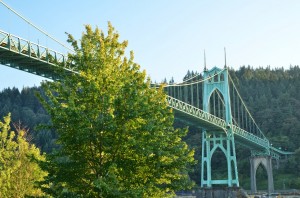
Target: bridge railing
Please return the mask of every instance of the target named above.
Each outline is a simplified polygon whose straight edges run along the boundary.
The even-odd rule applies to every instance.
[[[13,35],[0,30],[0,47],[20,54],[31,58],[39,60],[46,63],[51,64],[55,66],[59,65],[64,67],[68,67],[67,60],[67,55],[57,52],[41,45],[34,43],[22,38]]]
[[[241,128],[235,125],[232,125],[233,130],[234,134],[235,134],[247,139],[247,140],[252,142],[253,143],[257,144],[257,143],[261,145],[266,148],[270,147],[269,146],[269,142],[268,139],[259,137],[260,136],[257,136],[252,133],[248,132]]]
[[[193,116],[200,119],[210,123],[213,124],[219,128],[226,129],[226,121],[218,117],[204,111],[186,103],[170,96],[167,96],[167,100],[170,107],[177,110]]]
[[[227,128],[231,126],[227,126],[226,121],[218,117],[211,114],[191,105],[177,99],[170,96],[167,96],[167,100],[169,107],[173,108],[174,109],[190,115],[213,125],[220,129],[224,130],[226,132]],[[266,149],[269,149],[270,145],[268,140],[255,135],[240,128],[238,126],[232,125],[232,128],[234,134],[249,142],[250,142],[254,145],[258,145],[255,147],[262,147]]]
[[[295,154],[295,152],[284,151],[280,149],[278,149],[274,147],[271,146],[270,148],[271,150],[272,151],[282,155],[288,155]]]
[[[71,64],[67,64],[67,56],[63,54],[47,48],[41,45],[31,42],[30,41],[13,35],[0,30],[0,48],[2,48],[22,55],[31,59],[35,59],[54,66],[63,66],[67,71],[74,72],[70,67]],[[211,124],[220,129],[224,129],[225,133],[228,127],[225,120],[204,111],[194,106],[172,97],[168,95],[167,99],[169,106],[177,110],[185,113]],[[232,125],[234,134],[235,134],[255,144],[271,150],[271,155],[278,156],[278,154],[293,154],[293,152],[285,152],[270,146],[269,142],[266,138],[262,138],[255,135],[237,126]],[[193,89],[193,86],[191,86],[191,94]],[[191,98],[193,102],[193,94]],[[196,94],[198,99],[198,94]],[[200,102],[198,100],[197,104]]]

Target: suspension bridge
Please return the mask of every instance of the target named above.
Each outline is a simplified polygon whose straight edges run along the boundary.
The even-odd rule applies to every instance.
[[[226,185],[229,187],[239,187],[237,160],[235,146],[236,142],[251,150],[250,164],[251,170],[251,188],[252,192],[256,192],[256,170],[261,163],[266,169],[268,177],[268,192],[274,191],[272,168],[272,159],[278,159],[283,155],[288,155],[293,153],[283,151],[272,146],[268,139],[260,129],[247,107],[230,76],[229,70],[225,64],[225,68],[219,68],[215,67],[209,70],[205,66],[203,72],[188,79],[181,83],[172,83],[163,85],[166,92],[168,105],[175,111],[175,118],[180,120],[190,126],[192,125],[202,130],[201,187],[205,187],[209,188],[219,185]],[[68,61],[68,56],[41,45],[0,30],[0,64],[50,79],[54,80],[58,80],[62,78],[61,73],[56,72],[57,68],[63,68],[63,72],[70,74],[76,72]],[[227,179],[216,179],[212,177],[212,172],[211,165],[213,155],[217,150],[221,150],[224,154],[227,162]]]

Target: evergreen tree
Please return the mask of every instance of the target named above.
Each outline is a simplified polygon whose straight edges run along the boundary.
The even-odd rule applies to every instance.
[[[54,185],[44,190],[56,197],[66,195],[90,197],[170,197],[174,196],[174,191],[191,187],[192,183],[189,179],[187,173],[187,166],[193,162],[193,153],[181,139],[186,134],[186,130],[173,128],[174,117],[171,109],[167,106],[165,93],[162,88],[152,90],[149,79],[145,78],[145,72],[140,72],[140,66],[133,62],[133,55],[132,51],[128,60],[124,55],[127,42],[118,42],[119,35],[115,32],[113,27],[109,23],[107,36],[97,28],[94,32],[90,26],[86,26],[86,31],[83,35],[79,46],[70,34],[68,39],[72,44],[76,53],[69,58],[79,72],[70,76],[66,76],[62,82],[48,82],[42,85],[45,91],[46,98],[40,97],[43,104],[51,117],[52,126],[58,134],[58,143],[62,146],[56,153],[50,156],[50,161],[46,165],[49,175],[46,181]]]
[[[44,176],[46,176],[46,172],[42,171],[39,166],[37,161],[44,160],[44,156],[40,154],[39,149],[32,145],[27,142],[26,137],[26,130],[17,127],[17,134],[13,131],[10,130],[10,114],[4,118],[4,122],[0,122],[0,197],[14,197],[37,196],[43,196],[42,190],[36,187],[36,182],[42,181]]]

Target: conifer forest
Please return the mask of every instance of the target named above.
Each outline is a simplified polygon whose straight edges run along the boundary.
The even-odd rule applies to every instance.
[[[269,67],[265,68],[254,68],[250,66],[243,66],[236,70],[231,69],[230,74],[254,118],[274,147],[288,151],[295,151],[295,155],[280,159],[278,163],[274,161],[273,169],[275,189],[300,189],[300,183],[300,90],[300,70],[299,66],[292,66],[288,69],[279,68],[273,69]],[[49,124],[51,120],[49,115],[40,102],[36,95],[43,95],[45,91],[40,87],[33,87],[20,90],[16,88],[6,88],[0,92],[0,117],[4,117],[11,113],[12,123],[18,123],[26,129],[31,144],[34,144],[42,153],[49,154],[60,148],[56,143],[58,136],[54,129],[46,129],[43,125]],[[196,184],[196,186],[200,186],[201,145],[201,131],[190,127],[187,135],[183,138],[190,148],[196,149],[194,157],[197,161],[189,170],[189,176]],[[238,145],[236,149],[237,154],[240,185],[245,189],[250,189],[250,167],[249,163],[250,151]],[[257,174],[258,187],[262,189],[267,189],[267,175],[264,169],[260,167]],[[226,174],[226,170],[221,168],[224,161],[221,154],[213,159],[214,163],[212,168],[217,170],[212,174]],[[187,71],[185,78],[194,75],[194,72]],[[175,121],[174,127],[182,127],[182,123]]]

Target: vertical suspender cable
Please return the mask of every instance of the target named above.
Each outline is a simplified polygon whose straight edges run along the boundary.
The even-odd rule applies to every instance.
[[[238,125],[241,126],[240,113],[240,108],[239,104],[240,106],[239,101],[237,98],[237,103],[238,117]]]
[[[221,101],[219,100],[221,100],[219,96],[218,98],[218,102],[217,100],[218,104],[218,109],[219,113],[218,111],[219,116],[217,117],[223,118],[222,115],[221,111],[222,113],[221,108]],[[219,95],[219,94],[218,93],[218,95]]]
[[[243,129],[245,128],[244,125],[244,113],[243,106],[241,106],[241,110],[242,116],[241,125]]]
[[[234,88],[236,89],[236,93],[237,93],[239,99],[238,102],[240,99],[241,107],[241,108],[245,108],[245,111],[249,113],[248,114],[254,123],[255,125],[256,131],[257,129],[257,135],[258,133],[259,137],[264,138],[266,138],[258,126],[251,114],[247,108],[245,104],[238,91],[237,90],[236,85],[235,87],[234,82],[233,84]],[[230,76],[229,74],[229,78],[231,78]],[[242,121],[243,123],[243,119],[242,117]],[[243,112],[242,115],[243,117]]]
[[[191,105],[194,106],[194,95],[193,94],[194,90],[194,86],[192,83],[191,88]]]
[[[213,93],[214,107],[214,114],[212,115],[216,115],[216,96],[215,92],[216,94],[215,90]]]
[[[199,83],[197,83],[196,86],[196,96],[197,108],[200,108],[199,97]]]
[[[235,120],[236,118],[236,114],[235,103],[235,99],[234,88],[232,84],[232,95],[233,109],[233,116]]]
[[[185,102],[189,104],[190,104],[189,101],[189,94],[188,85],[186,85],[184,86],[185,90],[185,94],[184,92],[185,96]]]
[[[187,103],[187,99],[186,101],[187,95],[185,94],[186,90],[186,86],[182,86],[182,95],[181,93],[182,97],[182,102],[183,100],[186,104]]]
[[[174,86],[170,88],[173,89],[173,93],[172,97],[176,98],[176,87]]]
[[[245,128],[248,132],[248,114],[249,113],[245,112]]]
[[[179,86],[178,89],[179,89],[178,96],[178,100],[181,100],[181,94],[182,96],[181,91],[181,86]]]

